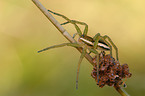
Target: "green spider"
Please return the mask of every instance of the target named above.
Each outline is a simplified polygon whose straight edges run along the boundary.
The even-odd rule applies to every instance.
[[[58,13],[53,12],[49,10],[48,11],[56,15],[60,16],[66,20],[67,20],[67,22],[60,24],[63,25],[70,23],[74,25],[76,29],[77,33],[76,32],[73,36],[73,38],[77,35],[79,35],[78,41],[75,43],[65,43],[61,44],[48,47],[37,52],[39,53],[43,51],[45,51],[49,49],[61,47],[66,46],[71,46],[76,48],[81,47],[83,48],[83,50],[80,57],[78,64],[77,72],[76,83],[76,89],[78,89],[78,83],[79,75],[80,65],[84,57],[87,52],[88,49],[89,51],[89,53],[93,53],[98,56],[96,57],[99,58],[99,54],[97,50],[96,49],[103,51],[110,51],[111,56],[112,54],[112,45],[116,51],[116,58],[118,61],[118,50],[116,46],[112,41],[111,38],[106,35],[105,36],[101,36],[100,33],[97,33],[93,38],[89,36],[87,36],[88,30],[88,25],[86,23],[74,20],[71,20],[65,16]],[[85,28],[83,34],[82,33],[80,29],[77,24],[84,25],[85,25]],[[97,60],[97,66],[98,64],[97,69],[97,78],[99,76],[99,70],[98,72],[99,66],[99,60]],[[98,83],[99,82],[99,78],[96,79],[98,79]],[[108,40],[108,41],[106,40],[107,38]],[[110,45],[109,43],[110,41]]]

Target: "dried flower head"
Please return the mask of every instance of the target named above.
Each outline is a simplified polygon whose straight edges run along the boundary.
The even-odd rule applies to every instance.
[[[133,74],[129,73],[129,68],[127,64],[119,65],[121,64],[112,57],[111,56],[109,53],[107,56],[103,50],[99,55],[99,74],[98,78],[100,79],[97,79],[97,59],[96,55],[93,59],[93,61],[95,64],[94,66],[91,74],[94,79],[96,80],[97,84],[97,86],[98,84],[100,88],[101,86],[101,88],[106,85],[110,86],[114,86],[115,84],[120,85],[125,84],[122,80],[123,78],[127,78],[131,77],[131,75]]]

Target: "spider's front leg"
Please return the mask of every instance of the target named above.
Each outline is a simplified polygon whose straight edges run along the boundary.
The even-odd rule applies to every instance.
[[[77,34],[81,37],[82,36],[87,36],[88,29],[88,25],[86,23],[74,20],[71,20],[67,17],[61,14],[54,12],[50,10],[47,10],[50,12],[63,18],[66,20],[67,20],[67,22],[60,24],[63,25],[70,23],[74,25],[76,29],[77,33],[76,35],[76,32],[73,36],[73,39]],[[83,34],[82,33],[80,29],[77,24],[84,25],[85,25],[85,28]]]
[[[88,25],[84,22],[79,21],[75,20],[71,20],[71,22],[68,21],[61,24],[62,25],[64,25],[72,22],[77,24],[84,25],[85,25],[85,29],[84,30],[83,35],[87,35],[88,31]]]
[[[53,14],[61,17],[65,19],[66,20],[68,21],[60,25],[66,25],[64,24],[70,23],[74,25],[76,29],[79,36],[83,35],[82,34],[81,30],[80,29],[75,22],[71,20],[67,17],[61,14],[54,12],[50,10],[47,10],[52,13],[53,13]]]

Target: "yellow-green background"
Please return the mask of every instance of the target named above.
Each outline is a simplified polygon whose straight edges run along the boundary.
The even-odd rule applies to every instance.
[[[90,75],[91,73],[92,67],[86,59],[83,60],[80,72],[79,85],[79,89],[75,90],[76,70],[78,61],[80,54],[75,48],[69,47],[65,47],[47,51],[38,55],[37,50],[56,44],[68,42],[59,32],[47,19],[40,11],[32,2],[31,0],[0,0],[0,67],[0,96],[119,96],[116,90],[112,87],[106,86],[100,89]],[[121,64],[126,63],[129,65],[130,71],[133,74],[131,78],[128,79],[126,83],[128,86],[125,90],[132,96],[145,96],[145,0],[40,0],[43,5],[47,8],[60,13],[72,19],[86,22],[89,26],[89,35],[92,36],[99,32],[102,35],[106,35],[110,36],[119,49],[119,56]],[[67,30],[71,35],[76,33],[74,26],[70,24],[65,26]],[[55,16],[60,23],[65,21],[61,18]]]

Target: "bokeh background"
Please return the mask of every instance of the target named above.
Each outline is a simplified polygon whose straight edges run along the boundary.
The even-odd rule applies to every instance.
[[[92,68],[91,64],[85,59],[83,61],[81,66],[79,82],[79,89],[75,90],[76,71],[77,65],[79,58],[80,54],[75,48],[69,47],[65,47],[47,51],[40,54],[37,53],[37,51],[51,45],[65,43],[63,42],[68,42],[59,32],[47,19],[40,11],[32,2],[31,0],[0,0],[0,62],[0,96],[120,96],[118,92],[112,87],[106,86],[102,88],[99,88],[93,78],[90,76]],[[145,0],[59,0],[40,0],[41,3],[47,8],[59,13],[63,14],[69,18],[85,22],[89,25],[89,35],[92,36],[99,32],[102,35],[106,35],[110,36],[119,49],[119,57],[121,64],[127,63],[130,68],[130,72],[133,74],[131,78],[128,79],[126,83],[128,86],[125,90],[132,96],[145,96],[145,29]],[[69,24],[63,27],[72,35],[76,32],[73,25]],[[55,16],[56,19],[60,22],[65,22],[62,18]],[[79,26],[83,29],[85,27]]]

